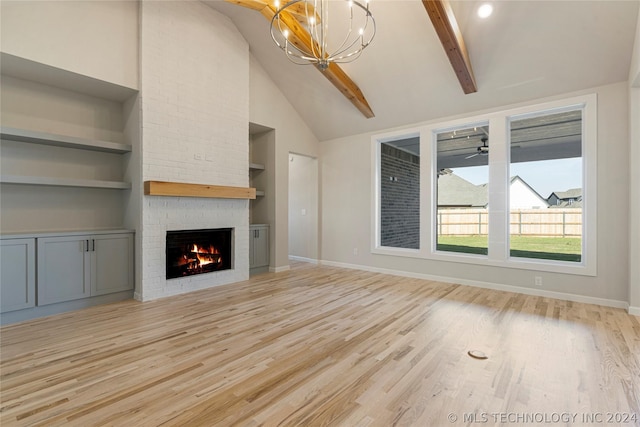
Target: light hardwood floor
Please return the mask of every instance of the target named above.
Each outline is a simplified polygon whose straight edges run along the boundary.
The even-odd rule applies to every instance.
[[[127,301],[4,327],[1,332],[1,383],[0,424],[4,426],[107,425],[130,426],[276,426],[393,426],[518,425],[640,425],[633,417],[640,417],[640,319],[618,309],[351,270],[295,264],[293,271],[256,276],[248,281],[146,303]],[[470,349],[482,350],[490,358],[477,361],[466,354]],[[612,423],[587,423],[598,418]]]

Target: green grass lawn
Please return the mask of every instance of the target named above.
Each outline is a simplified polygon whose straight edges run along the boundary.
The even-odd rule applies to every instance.
[[[581,239],[568,237],[543,237],[521,236],[511,236],[511,257],[534,258],[578,262],[581,262]],[[438,239],[437,249],[443,251],[459,252],[477,254],[487,254],[488,239],[486,235],[474,235],[470,236],[439,236]]]

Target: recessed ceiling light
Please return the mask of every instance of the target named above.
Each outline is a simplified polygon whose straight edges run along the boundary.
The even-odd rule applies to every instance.
[[[483,19],[488,17],[492,14],[493,10],[493,6],[489,3],[485,3],[480,6],[477,11],[478,16]]]

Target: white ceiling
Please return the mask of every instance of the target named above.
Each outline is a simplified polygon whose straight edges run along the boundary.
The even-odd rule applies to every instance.
[[[640,0],[614,1],[610,0],[560,1],[525,0],[521,1],[494,1],[494,14],[484,21],[475,16],[475,11],[481,2],[473,0],[451,2],[467,47],[478,87],[478,93],[464,95],[421,1],[417,0],[371,0],[370,7],[377,24],[377,34],[373,42],[354,63],[342,64],[343,69],[360,87],[376,116],[368,120],[313,67],[291,64],[271,40],[268,21],[258,12],[218,0],[205,0],[208,5],[231,18],[250,45],[250,50],[320,141],[366,132],[377,131],[443,117],[511,104],[616,82],[627,81]]]

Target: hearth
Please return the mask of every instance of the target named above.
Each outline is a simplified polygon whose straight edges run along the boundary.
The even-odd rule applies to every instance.
[[[232,268],[232,250],[233,228],[228,228],[214,229],[167,231],[166,240],[166,278],[169,279],[230,269]]]

